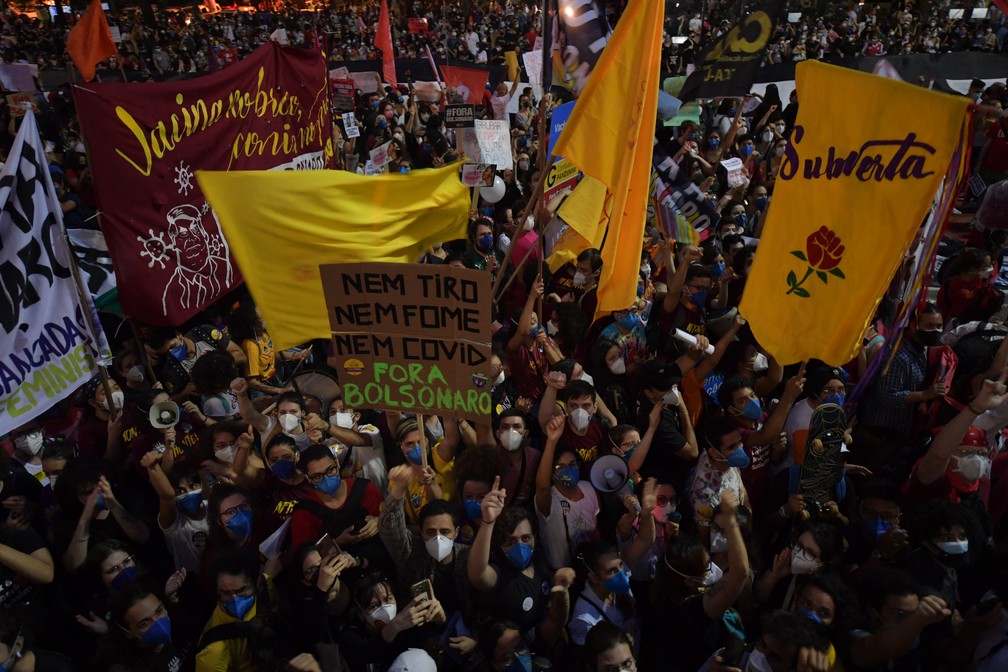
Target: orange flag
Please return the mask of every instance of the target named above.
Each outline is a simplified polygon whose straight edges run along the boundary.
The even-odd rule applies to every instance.
[[[391,31],[390,18],[387,0],[382,0],[380,13],[374,45],[382,51],[383,71],[383,78],[385,82],[393,87],[397,86],[395,61]]]
[[[119,53],[112,39],[110,30],[99,0],[92,0],[91,4],[67,36],[66,49],[85,82],[95,78],[95,68],[98,63]]]

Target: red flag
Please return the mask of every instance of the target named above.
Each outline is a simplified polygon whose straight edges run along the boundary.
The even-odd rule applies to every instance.
[[[112,39],[110,30],[99,0],[92,0],[91,4],[67,36],[66,49],[85,82],[93,80],[95,76],[95,68],[98,63],[119,53]]]
[[[317,28],[313,28],[312,32],[313,44],[314,48],[319,49],[322,47],[320,42]]]
[[[484,70],[455,66],[441,66],[441,71],[445,84],[458,90],[467,103],[478,104],[482,102],[483,93],[488,82],[489,72]]]
[[[374,45],[382,51],[383,71],[383,78],[386,83],[394,87],[397,87],[397,81],[389,12],[388,7],[387,0],[382,0],[380,15]]]
[[[992,0],[992,3],[1004,14],[1008,17],[1008,0]]]

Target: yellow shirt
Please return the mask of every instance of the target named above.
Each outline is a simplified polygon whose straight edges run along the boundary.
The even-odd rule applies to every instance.
[[[454,459],[445,462],[439,454],[437,448],[439,441],[431,452],[433,456],[432,466],[435,472],[435,481],[441,488],[443,501],[457,501],[457,491],[454,473]],[[429,502],[426,486],[420,483],[419,479],[412,477],[409,482],[404,506],[407,522],[411,524],[417,524],[420,510]]]
[[[196,672],[253,672],[257,669],[247,638],[216,641],[212,643],[197,653],[196,660]],[[203,632],[219,625],[238,622],[238,620],[225,612],[218,602]],[[257,604],[255,604],[243,620],[248,621],[255,617]]]
[[[269,379],[274,375],[276,370],[274,349],[272,340],[268,332],[263,331],[261,336],[256,340],[246,340],[242,342],[242,347],[245,352],[247,362],[248,376],[254,378],[260,377],[264,379]]]

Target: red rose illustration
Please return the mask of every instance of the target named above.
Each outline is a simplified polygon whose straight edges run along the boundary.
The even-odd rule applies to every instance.
[[[828,271],[838,266],[845,250],[840,238],[832,231],[823,226],[808,236],[806,243],[806,250],[809,264],[814,270],[823,271]]]

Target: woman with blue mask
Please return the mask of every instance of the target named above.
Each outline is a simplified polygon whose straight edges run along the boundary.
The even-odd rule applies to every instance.
[[[205,547],[205,541],[209,530],[206,507],[203,496],[202,483],[198,472],[186,469],[174,470],[170,477],[165,473],[162,462],[167,453],[149,451],[141,460],[141,466],[146,470],[150,483],[158,497],[159,503],[158,524],[173,555],[175,567],[198,573],[201,567],[200,560]]]
[[[647,345],[647,337],[640,313],[644,301],[638,300],[625,309],[612,312],[613,322],[602,330],[599,335],[600,339],[611,342],[620,348],[620,358],[614,361],[609,370],[613,375],[621,375],[627,373],[634,375],[638,368],[639,364],[649,358],[650,354]]]
[[[412,472],[404,502],[404,508],[408,524],[417,525],[419,511],[429,502],[440,499],[454,502],[457,498],[456,484],[454,476],[454,455],[460,439],[457,421],[443,419],[444,437],[435,444],[427,434],[426,467],[420,432],[415,418],[403,418],[396,427],[394,439],[402,453],[404,460]]]
[[[568,629],[572,642],[580,647],[584,645],[586,636],[591,628],[600,622],[606,621],[618,627],[640,641],[635,600],[631,591],[629,571],[624,565],[621,555],[610,542],[596,541],[582,546],[578,552],[578,558],[585,573],[585,587],[575,602]]]
[[[207,510],[209,532],[206,546],[201,561],[201,576],[205,581],[208,577],[207,571],[217,558],[222,554],[240,547],[252,548],[256,545],[252,538],[255,520],[253,514],[252,498],[249,492],[240,487],[225,483],[217,483],[213,488],[208,499]],[[269,562],[269,568],[275,572],[279,567],[279,561]],[[205,586],[210,591],[213,586]]]
[[[136,584],[140,578],[141,572],[137,565],[135,552],[132,548],[117,540],[111,539],[95,545],[89,552],[84,568],[84,576],[94,577],[89,585],[91,590],[87,601],[76,606],[77,613],[74,619],[82,628],[95,635],[103,635],[108,632],[110,620],[109,611],[109,598],[112,593]]]
[[[304,473],[296,468],[302,458],[293,437],[283,434],[278,434],[271,438],[264,451],[265,472],[259,472],[263,477],[256,489],[258,497],[265,505],[257,512],[263,517],[263,528],[269,530],[277,529],[281,525],[291,516],[297,503],[308,497],[315,488],[308,482]]]
[[[140,585],[133,585],[117,592],[112,600],[108,635],[100,643],[94,662],[97,669],[149,670],[159,672],[177,669],[182,663],[184,651],[192,644],[183,640],[183,636],[174,624],[182,619],[172,619],[167,606],[158,596]]]

